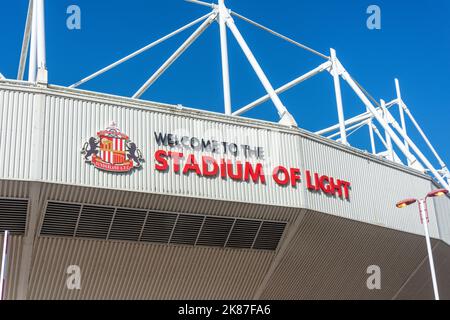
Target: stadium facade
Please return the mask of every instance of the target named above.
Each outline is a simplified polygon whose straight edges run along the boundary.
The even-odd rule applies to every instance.
[[[0,231],[9,230],[12,234],[9,244],[5,293],[7,299],[431,299],[433,294],[423,230],[417,208],[412,206],[399,211],[395,206],[396,201],[409,197],[425,195],[438,187],[430,177],[418,171],[297,128],[262,121],[61,87],[0,79]],[[430,231],[441,298],[450,299],[450,198],[442,197],[428,200]],[[74,265],[81,269],[81,290],[69,290],[67,268]],[[367,288],[368,266],[380,266],[381,290]]]

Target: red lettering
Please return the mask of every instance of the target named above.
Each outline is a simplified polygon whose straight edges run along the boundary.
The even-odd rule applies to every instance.
[[[282,185],[287,185],[289,182],[289,174],[288,170],[284,167],[283,166],[279,166],[275,168],[273,172],[273,178],[277,184]],[[281,171],[282,174],[283,172],[284,178],[285,179],[280,179],[279,175]]]
[[[207,156],[203,156],[202,159],[202,166],[203,176],[208,176],[210,177],[217,176],[219,169],[219,167],[216,161],[213,157]],[[209,165],[212,164],[212,169],[209,168]]]
[[[155,169],[159,171],[166,171],[168,168],[169,167],[167,159],[166,160],[167,154],[165,150],[159,150],[157,151],[156,151],[154,156],[156,161],[155,165]]]
[[[239,161],[236,162],[237,173],[232,172],[234,171],[233,168],[234,167],[231,161],[229,160],[227,160],[227,167],[228,175],[231,179],[241,181],[243,180],[243,167],[241,162]]]
[[[250,177],[252,179],[254,183],[257,183],[259,179],[263,185],[264,183],[265,185],[265,176],[263,170],[262,164],[261,163],[257,163],[255,167],[255,170],[253,170],[252,164],[248,162],[245,162],[244,179],[245,181],[249,181]]]
[[[300,173],[300,169],[296,168],[292,168],[290,169],[290,173],[291,183],[292,187],[296,187],[297,183],[297,181],[299,181],[301,180]]]
[[[335,183],[333,178],[331,176],[330,178],[330,182],[331,192],[334,196],[335,195],[337,191],[339,197],[342,197],[343,193],[342,192],[342,184],[341,180],[337,179],[337,182]]]
[[[350,182],[344,181],[341,182],[344,189],[344,195],[345,199],[349,200],[350,196],[349,198],[349,190],[351,185]]]
[[[174,167],[174,172],[179,173],[180,171],[180,158],[181,160],[184,156],[183,153],[175,152],[168,152],[169,156],[173,159]]]
[[[227,170],[226,167],[226,163],[224,159],[222,159],[220,163],[220,170],[221,178],[226,179]]]
[[[322,191],[328,194],[332,193],[332,191],[330,186],[329,177],[325,175],[324,175],[320,177],[320,187]]]
[[[310,190],[314,190],[316,189],[314,185],[312,184],[311,179],[311,174],[309,170],[306,171],[306,176],[307,188]]]
[[[318,191],[320,190],[320,181],[319,176],[316,172],[314,175],[315,181],[315,190]]]
[[[192,154],[190,155],[189,156],[187,162],[184,167],[183,172],[183,174],[187,174],[191,171],[195,171],[197,175],[201,175],[201,172],[199,166],[196,161],[195,157],[196,156]]]

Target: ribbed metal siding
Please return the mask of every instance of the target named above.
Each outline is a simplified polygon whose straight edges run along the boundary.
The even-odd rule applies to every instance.
[[[141,191],[219,199],[301,207],[302,201],[298,190],[276,186],[270,177],[272,167],[266,168],[267,181],[266,185],[233,181],[231,180],[225,182],[221,179],[209,179],[193,175],[187,176],[180,174],[158,172],[154,170],[153,153],[157,148],[153,132],[176,133],[205,138],[215,138],[219,141],[224,141],[263,147],[267,158],[266,163],[298,166],[298,138],[281,133],[210,121],[206,121],[183,116],[172,115],[139,109],[90,102],[54,96],[48,96],[46,100],[47,109],[45,119],[46,125],[44,141],[44,180],[64,183],[102,187],[114,189]],[[107,127],[113,119],[118,125],[132,139],[143,152],[145,162],[142,169],[127,175],[120,175],[103,172],[85,163],[80,154],[81,147],[91,136],[95,136],[98,131]],[[200,158],[201,152],[194,152]],[[244,157],[239,159],[245,161]]]
[[[228,250],[200,247],[187,247],[141,244],[123,242],[52,238],[37,238],[37,247],[30,284],[30,293],[29,298],[34,299],[249,299],[264,276],[274,255],[273,251]],[[68,265],[78,265],[81,269],[81,290],[68,290],[66,286],[67,270]]]
[[[420,264],[426,256],[426,245],[422,236],[398,232],[388,229],[320,213],[308,212],[301,224],[281,263],[275,271],[263,292],[261,299],[392,299]],[[369,290],[366,285],[368,277],[367,268],[372,265],[378,265],[381,270],[381,290]]]
[[[434,198],[433,200],[435,208],[436,216],[439,228],[440,238],[449,245],[450,245],[450,197],[440,197],[438,198]],[[433,184],[430,188],[436,189],[436,186]]]
[[[17,286],[19,278],[19,267],[21,260],[22,251],[23,243],[23,236],[15,236],[13,235],[9,237],[9,243],[8,251],[9,253],[7,261],[7,276],[5,292],[6,300],[12,300],[16,298],[17,294]],[[3,248],[3,237],[4,239],[3,232],[0,236],[0,248]],[[2,256],[0,253],[0,266],[2,262]]]
[[[32,120],[32,110],[33,100],[35,95],[30,93],[17,91],[4,90],[0,88],[0,179],[25,179],[29,178],[30,172],[30,164],[32,155],[30,154],[31,144]]]
[[[46,199],[50,200],[77,203],[89,203],[95,205],[101,205],[170,212],[176,212],[232,217],[279,221],[292,221],[300,212],[299,208],[271,206],[249,203],[201,199],[164,195],[121,191],[73,186],[69,186],[54,184],[42,184],[42,196]]]
[[[125,103],[122,99],[117,99],[118,105],[111,104],[112,99],[86,94],[83,99],[65,94],[59,89],[40,89],[46,96],[43,167],[43,179],[48,182],[144,192],[273,205],[312,209],[419,234],[422,230],[413,207],[398,212],[390,205],[402,198],[426,193],[430,189],[427,180],[387,166],[343,150],[325,143],[321,143],[292,132],[277,131],[272,125],[265,129],[229,122],[219,122],[217,117],[212,120],[206,120],[204,113],[170,111],[166,112],[157,111],[153,108],[132,107],[130,102]],[[170,132],[258,146],[265,148],[265,172],[268,177],[266,185],[204,178],[193,175],[187,176],[170,173],[154,172],[153,153],[156,148],[153,135],[154,131]],[[35,95],[30,88],[24,88],[23,92],[16,90],[0,89],[2,124],[0,142],[0,159],[5,165],[0,167],[0,178],[19,179],[30,179],[30,140],[32,115],[31,108]],[[116,175],[98,170],[83,161],[80,150],[84,142],[99,130],[105,128],[113,119],[142,150],[146,161],[142,169],[127,175]],[[349,180],[352,184],[351,201],[347,202],[306,191],[304,183],[296,189],[276,185],[270,176],[273,167],[280,164],[289,167],[298,167]],[[437,237],[437,227],[435,223],[431,225],[431,234]],[[433,214],[432,203],[429,214]]]
[[[402,199],[414,197],[423,197],[431,190],[428,180],[404,172],[400,170],[365,159],[344,151],[307,139],[303,139],[302,163],[304,169],[351,182],[350,201],[342,200],[335,198],[329,198],[321,192],[306,192],[306,207],[316,211],[336,215],[355,220],[383,226],[417,234],[423,234],[423,227],[420,223],[417,206],[412,206],[400,210],[395,207],[396,203]],[[429,205],[430,217],[430,234],[434,237],[439,237],[432,201]]]

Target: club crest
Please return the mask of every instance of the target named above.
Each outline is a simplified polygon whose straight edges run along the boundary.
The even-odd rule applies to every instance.
[[[130,138],[118,128],[114,122],[109,127],[104,130],[97,132],[97,137],[91,137],[84,145],[81,152],[83,155],[85,161],[93,165],[97,168],[104,171],[125,173],[140,167],[143,161],[142,152],[137,148],[136,144],[129,139]]]

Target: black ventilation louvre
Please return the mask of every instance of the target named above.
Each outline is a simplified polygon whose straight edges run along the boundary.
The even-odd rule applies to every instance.
[[[41,235],[68,236],[74,236],[76,226],[81,209],[81,205],[76,204],[62,203],[58,203],[48,202],[46,212],[44,218],[43,224],[41,230]]]
[[[146,211],[141,210],[121,209],[117,209],[114,218],[111,229],[109,234],[108,239],[121,240],[138,241],[140,236],[141,231],[146,217]]]
[[[204,216],[186,215],[179,215],[174,231],[171,238],[170,243],[179,244],[191,245],[195,245],[199,231],[202,225],[203,221],[205,217]]]
[[[248,248],[248,249],[252,248],[255,238],[257,234],[262,221],[249,220],[237,219],[234,225],[227,243],[226,247],[237,248]]]
[[[177,214],[165,213],[149,212],[140,241],[159,243],[168,243],[174,227],[174,225],[178,215]]]
[[[274,222],[264,221],[261,226],[260,230],[254,244],[253,248],[261,250],[276,250],[278,244],[283,234],[286,224],[284,223],[280,223]]]
[[[190,214],[181,214],[132,209],[52,202],[48,202],[40,234],[50,236],[61,236],[110,240],[118,240],[196,246],[217,247],[239,249],[276,250],[286,227],[286,222],[276,222],[225,217],[219,217]]]
[[[20,199],[14,199],[0,198],[0,232],[8,231],[12,234],[16,234],[21,235],[25,234],[26,223],[28,207],[28,200]]]
[[[206,217],[205,221],[197,242],[197,245],[206,246],[211,246],[224,247],[232,226],[235,219],[226,218],[210,217]]]
[[[91,206],[83,206],[77,227],[75,236],[78,237],[88,238],[107,239],[108,234],[115,209],[111,207]]]

